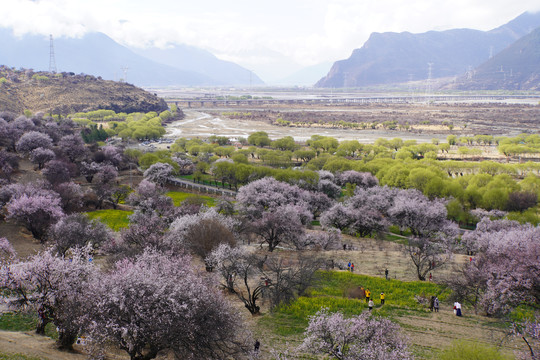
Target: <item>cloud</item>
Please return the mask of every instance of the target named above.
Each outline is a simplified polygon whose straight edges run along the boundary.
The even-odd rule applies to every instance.
[[[90,31],[103,32],[122,44],[137,47],[157,46],[164,47],[178,42],[211,50],[224,58],[235,59],[242,64],[248,64],[250,68],[272,62],[271,57],[257,55],[257,49],[268,49],[275,52],[280,64],[287,58],[293,63],[307,65],[347,58],[353,49],[361,47],[372,32],[401,31],[422,32],[434,29],[443,30],[451,28],[465,27],[487,30],[500,26],[525,11],[540,11],[540,2],[536,0],[455,0],[450,2],[446,0],[387,0],[369,1],[347,0],[278,0],[263,2],[255,2],[251,0],[237,0],[230,2],[219,0],[176,1],[169,0],[0,0],[3,17],[2,26],[14,29],[15,34],[21,35],[27,33],[61,36],[79,37]]]

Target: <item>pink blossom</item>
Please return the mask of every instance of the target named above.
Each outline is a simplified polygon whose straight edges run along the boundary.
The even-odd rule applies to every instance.
[[[363,359],[372,360],[408,360],[412,358],[404,339],[399,332],[399,326],[386,319],[374,318],[366,313],[346,319],[342,313],[329,313],[327,309],[323,309],[310,318],[309,325],[305,332],[305,339],[299,350],[312,353],[329,355],[338,359],[347,360]]]

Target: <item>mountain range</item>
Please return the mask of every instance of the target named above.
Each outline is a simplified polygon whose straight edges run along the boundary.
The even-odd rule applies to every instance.
[[[476,68],[473,72],[469,72],[465,75],[459,78],[456,84],[450,88],[465,90],[491,90],[495,89],[516,90],[540,90],[540,27],[529,34],[524,36],[496,55]]]
[[[455,29],[414,34],[407,32],[373,33],[361,48],[354,50],[348,59],[301,69],[289,76],[279,78],[277,73],[272,75],[274,85],[308,85],[316,82],[315,86],[322,88],[341,88],[364,87],[416,82],[428,79],[452,79],[436,82],[449,89],[537,89],[540,63],[538,55],[540,46],[534,36],[527,38],[532,31],[540,26],[540,13],[524,13],[506,24],[489,31],[466,29]],[[182,86],[259,86],[265,83],[254,72],[232,62],[221,60],[208,51],[185,45],[176,45],[165,48],[133,49],[119,44],[103,33],[88,33],[79,39],[62,37],[54,39],[54,53],[58,72],[88,74],[108,80],[118,80],[145,87]],[[14,36],[11,30],[0,27],[0,65],[46,72],[50,65],[50,41],[48,36],[27,34],[20,37]]]
[[[362,47],[353,51],[352,55],[348,59],[335,62],[327,75],[316,83],[316,87],[330,88],[339,87],[359,87],[376,85],[401,83],[431,78],[456,77],[471,71],[491,58],[522,37],[528,34],[534,29],[540,26],[540,13],[524,13],[508,23],[490,31],[484,31],[468,29],[455,29],[443,31],[431,31],[419,34],[413,34],[408,32],[396,33],[391,32],[383,33],[373,33]]]
[[[178,45],[165,50],[154,48],[145,50],[135,51],[119,44],[103,33],[88,33],[81,38],[69,38],[63,37],[54,39],[54,57],[58,72],[66,72],[83,73],[101,77],[110,80],[123,80],[139,86],[163,86],[174,85],[179,86],[262,85],[263,81],[254,73],[234,63],[221,60],[209,52],[194,47]],[[50,42],[49,37],[27,34],[21,37],[15,37],[10,29],[0,28],[0,64],[18,68],[26,68],[41,71],[49,70],[50,62]]]

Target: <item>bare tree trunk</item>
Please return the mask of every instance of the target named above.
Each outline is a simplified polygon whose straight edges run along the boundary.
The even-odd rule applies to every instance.
[[[64,350],[73,350],[73,344],[75,343],[78,334],[68,331],[59,331],[59,337],[57,341],[58,348]]]
[[[41,317],[38,317],[38,321],[36,329],[36,333],[40,335],[45,335],[45,328],[48,323],[49,322]]]

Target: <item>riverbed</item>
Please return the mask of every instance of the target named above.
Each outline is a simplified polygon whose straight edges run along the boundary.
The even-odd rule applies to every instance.
[[[186,117],[182,120],[167,124],[166,129],[167,133],[164,137],[174,139],[184,137],[189,139],[194,138],[206,138],[213,135],[231,138],[247,137],[252,133],[259,131],[266,131],[271,139],[276,139],[291,135],[296,141],[301,142],[308,140],[313,135],[317,135],[334,137],[340,141],[345,140],[357,140],[362,143],[373,143],[379,138],[400,138],[404,140],[416,140],[419,142],[430,142],[435,138],[441,141],[446,141],[447,134],[437,134],[431,133],[427,134],[398,131],[342,129],[317,127],[317,128],[286,127],[274,125],[262,122],[240,119],[232,119],[222,116],[216,117],[204,112],[193,110],[184,110]]]

